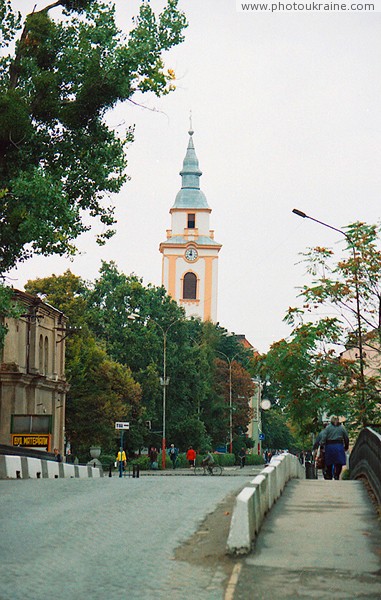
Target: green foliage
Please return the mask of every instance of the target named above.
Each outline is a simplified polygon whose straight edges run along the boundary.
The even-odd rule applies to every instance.
[[[246,465],[263,465],[264,463],[264,461],[263,456],[255,454],[248,454],[246,457]]]
[[[161,14],[156,16],[150,4],[143,1],[128,37],[116,27],[114,4],[93,0],[60,0],[26,16],[20,38],[16,38],[21,18],[13,12],[10,0],[0,0],[0,46],[12,48],[15,40],[15,51],[0,58],[0,179],[3,198],[0,210],[0,272],[5,272],[33,254],[73,254],[76,250],[74,243],[77,237],[89,228],[83,217],[88,215],[99,220],[104,227],[97,241],[102,244],[113,234],[114,208],[104,204],[104,198],[119,191],[126,180],[126,147],[133,139],[133,127],[128,127],[118,133],[107,125],[106,114],[118,103],[130,100],[135,92],[152,92],[158,96],[166,94],[173,89],[174,72],[164,68],[163,52],[182,42],[186,19],[177,7],[177,0],[168,0]],[[50,8],[63,6],[63,16],[56,10],[54,19],[50,15]]]
[[[288,341],[282,340],[272,345],[267,355],[257,358],[257,371],[263,381],[268,381],[272,384],[267,388],[277,399],[277,403],[283,410],[286,417],[291,420],[298,433],[315,431],[324,413],[346,414],[350,400],[352,370],[348,364],[341,361],[339,356],[334,353],[331,345],[337,334],[337,321],[333,319],[323,319],[315,325],[308,323],[295,328]],[[266,445],[279,448],[278,444],[274,446],[266,439]]]
[[[143,455],[128,461],[127,468],[134,465],[138,465],[141,470],[149,470],[150,466],[150,461],[148,456],[147,455]]]
[[[264,443],[267,448],[274,449],[289,449],[295,446],[295,440],[291,430],[287,423],[285,415],[280,411],[274,407],[272,409],[262,412],[262,430],[265,435],[265,441]]]
[[[36,293],[68,315],[70,325],[67,337],[67,375],[70,385],[67,404],[67,432],[76,451],[98,440],[104,451],[113,450],[115,442],[113,420],[130,420],[131,428],[125,435],[125,445],[130,452],[153,443],[158,448],[161,444],[163,417],[163,388],[160,382],[164,369],[164,347],[166,359],[166,376],[170,378],[166,390],[166,438],[183,452],[191,445],[196,449],[227,444],[229,432],[229,380],[231,365],[232,387],[233,425],[234,437],[242,436],[246,431],[249,419],[248,400],[254,390],[250,375],[240,362],[247,364],[247,354],[238,341],[219,326],[185,318],[184,311],[168,296],[163,288],[144,286],[141,279],[134,275],[126,276],[112,263],[102,263],[99,278],[92,283],[87,282],[67,271],[63,275],[29,281],[25,289],[31,293]],[[217,358],[216,347],[221,348],[226,361]],[[151,421],[151,431],[145,427],[145,420]]]
[[[321,427],[321,419],[324,413],[344,415],[353,425],[379,421],[380,415],[379,411],[381,332],[381,253],[379,240],[381,225],[369,225],[357,222],[346,227],[344,234],[347,243],[344,257],[337,258],[331,249],[318,247],[309,250],[303,254],[311,282],[301,287],[302,307],[289,309],[285,319],[293,328],[289,339],[274,343],[267,355],[256,357],[252,365],[252,373],[259,376],[264,386],[264,393],[282,413],[292,431],[294,444],[301,445],[310,442],[310,433],[317,433]],[[289,443],[279,443],[286,431],[281,432],[272,409],[264,417],[266,444],[270,447],[290,447]],[[320,311],[324,307],[324,313],[330,312],[336,317],[321,317]],[[363,347],[362,362],[360,358],[360,341]],[[343,355],[343,346],[348,350]]]

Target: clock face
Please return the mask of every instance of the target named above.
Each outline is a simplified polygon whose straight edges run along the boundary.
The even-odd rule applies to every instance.
[[[194,248],[188,248],[185,253],[185,258],[189,261],[194,261],[197,259],[198,255],[198,253],[196,249]]]

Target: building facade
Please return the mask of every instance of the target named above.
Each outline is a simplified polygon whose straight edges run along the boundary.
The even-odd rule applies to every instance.
[[[210,229],[209,224],[211,211],[204,194],[200,188],[200,178],[202,174],[195,151],[193,139],[194,130],[190,129],[189,134],[189,141],[181,172],[182,183],[181,188],[170,211],[171,217],[171,229],[167,231],[167,240],[161,243],[159,248],[162,255],[162,283],[171,297],[179,303],[185,310],[187,316],[199,317],[203,321],[217,322],[218,268],[218,254],[222,246],[214,240],[214,231]]]
[[[22,308],[23,314],[18,318],[7,318],[3,320],[8,330],[3,348],[0,352],[0,443],[3,444],[51,451],[56,447],[62,452],[64,448],[64,427],[66,395],[68,388],[65,378],[65,337],[67,319],[64,314],[35,296],[14,289],[14,300]]]

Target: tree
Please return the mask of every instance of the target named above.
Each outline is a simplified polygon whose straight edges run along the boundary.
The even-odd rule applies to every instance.
[[[182,41],[186,23],[184,15],[177,9],[178,0],[170,0],[157,18],[149,3],[143,2],[127,37],[116,27],[113,3],[93,0],[58,0],[27,15],[21,27],[21,16],[13,12],[10,0],[0,0],[0,45],[5,50],[0,65],[0,274],[34,254],[72,254],[76,251],[74,240],[89,227],[84,220],[84,215],[100,219],[105,229],[98,239],[101,244],[113,234],[113,207],[105,206],[103,200],[110,193],[118,192],[126,179],[126,147],[133,139],[133,128],[127,128],[120,136],[106,124],[107,113],[118,103],[130,100],[135,92],[152,92],[158,96],[173,90],[174,71],[164,69],[162,54]],[[16,40],[14,55],[8,53]],[[21,34],[17,39],[17,32],[22,28]]]
[[[67,397],[66,410],[66,434],[77,454],[86,456],[90,445],[96,443],[100,444],[105,452],[115,450],[115,434],[114,423],[118,421],[131,419],[134,425],[127,435],[126,440],[132,449],[143,444],[145,430],[141,423],[144,419],[144,412],[141,402],[141,387],[134,379],[130,369],[114,360],[107,354],[102,341],[97,340],[87,324],[88,307],[86,297],[87,287],[84,281],[67,270],[63,275],[29,281],[25,287],[29,293],[38,294],[68,316],[70,325],[66,339],[66,374],[70,387]]]
[[[310,249],[303,255],[307,264],[308,272],[312,277],[312,283],[302,286],[301,295],[304,301],[303,310],[290,310],[288,316],[289,322],[294,323],[296,313],[303,319],[306,313],[315,313],[321,306],[334,312],[337,323],[334,344],[356,349],[357,359],[352,374],[354,384],[353,395],[352,415],[355,421],[364,425],[379,420],[379,396],[381,389],[380,373],[381,357],[381,255],[379,240],[381,226],[357,222],[345,228],[346,246],[344,250],[346,257],[338,259],[332,250],[319,247]],[[364,349],[365,345],[380,357],[371,363]],[[341,333],[337,335],[339,328]]]
[[[300,296],[304,302],[302,308],[289,308],[285,320],[293,327],[289,339],[274,343],[267,354],[254,359],[253,372],[260,377],[297,434],[302,437],[320,429],[322,416],[326,413],[336,413],[346,416],[352,425],[379,421],[379,411],[381,348],[381,252],[379,248],[380,226],[355,223],[345,228],[344,235],[347,243],[344,250],[345,256],[337,258],[331,249],[319,247],[313,248],[302,254],[307,265],[307,271],[313,280],[301,288]],[[319,314],[323,307],[325,315]]]
[[[335,319],[326,318],[315,324],[307,323],[296,327],[288,340],[281,340],[273,344],[268,353],[255,359],[255,371],[266,384],[266,397],[276,398],[276,404],[296,428],[296,433],[302,436],[319,430],[323,414],[336,413],[349,416],[351,412],[354,368],[352,361],[343,361],[335,352],[332,344],[340,338],[341,330]]]

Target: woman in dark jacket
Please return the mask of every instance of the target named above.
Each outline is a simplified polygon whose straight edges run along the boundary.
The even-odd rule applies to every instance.
[[[331,417],[331,422],[322,433],[320,442],[325,448],[326,479],[332,479],[332,466],[334,466],[334,479],[339,480],[342,468],[346,463],[346,457],[345,452],[349,446],[349,440],[348,435],[343,425],[339,423],[339,419],[336,415]]]

